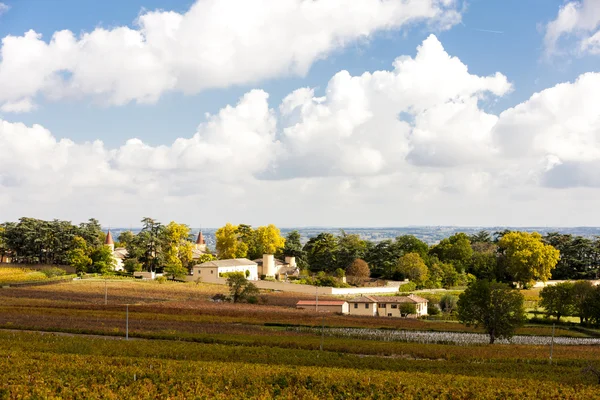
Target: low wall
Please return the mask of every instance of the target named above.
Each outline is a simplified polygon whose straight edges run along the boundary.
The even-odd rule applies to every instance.
[[[558,280],[549,280],[551,281],[546,281],[545,283],[540,281],[535,283],[535,285],[533,285],[533,288],[542,288],[546,286],[550,286],[555,285],[559,283],[570,282],[574,282],[576,281]],[[590,280],[590,282],[594,285],[600,285],[600,280]]]
[[[383,294],[396,293],[399,289],[396,287],[370,287],[348,288],[316,287],[316,286],[277,281],[257,280],[252,282],[260,289],[273,290],[296,293],[301,293],[313,295],[317,294],[322,295],[349,295],[372,294]],[[202,281],[206,283],[227,285],[227,278],[216,278],[210,280]],[[190,275],[186,277],[186,281],[194,281],[195,277]]]

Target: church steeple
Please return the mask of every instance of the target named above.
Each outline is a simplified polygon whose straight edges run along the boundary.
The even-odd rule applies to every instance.
[[[200,229],[200,231],[197,238],[196,244],[198,245],[202,245],[206,244],[202,231]]]

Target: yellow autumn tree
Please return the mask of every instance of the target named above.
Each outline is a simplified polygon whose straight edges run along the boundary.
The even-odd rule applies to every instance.
[[[241,258],[246,257],[248,250],[248,246],[240,238],[238,230],[238,226],[228,223],[226,225],[218,229],[215,234],[216,238],[216,245],[217,255],[219,259],[224,259]]]
[[[280,231],[275,225],[271,224],[270,225],[258,227],[255,232],[255,236],[258,253],[263,254],[274,254],[283,249],[285,243],[285,239],[281,235]]]
[[[193,244],[189,241],[190,229],[187,225],[177,223],[172,220],[165,228],[163,232],[164,247],[163,254],[164,258],[165,272],[174,278],[188,274],[188,267],[192,260],[192,254]]]
[[[514,231],[504,235],[500,240],[498,244],[503,256],[503,262],[505,263],[507,272],[512,276],[515,282],[519,283],[523,287],[537,280],[546,281],[551,277],[552,272],[559,260],[560,256],[560,252],[552,246],[544,243],[540,234],[536,232],[531,233]]]

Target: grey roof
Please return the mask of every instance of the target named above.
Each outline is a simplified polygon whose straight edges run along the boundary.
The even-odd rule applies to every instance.
[[[198,265],[197,267],[204,268],[225,267],[248,266],[256,266],[256,263],[245,258],[240,258],[236,259],[231,259],[219,260],[209,261]]]
[[[348,300],[349,303],[374,303],[378,302],[371,296],[361,296],[359,297],[358,297]]]

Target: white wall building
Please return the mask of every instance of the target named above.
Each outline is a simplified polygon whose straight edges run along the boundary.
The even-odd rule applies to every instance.
[[[240,272],[245,274],[248,270],[248,280],[258,280],[259,277],[258,272],[257,263],[247,259],[242,258],[240,259],[214,260],[197,265],[192,268],[192,275],[193,279],[200,278],[202,282],[216,282],[219,277],[222,277],[222,274],[233,272]]]

